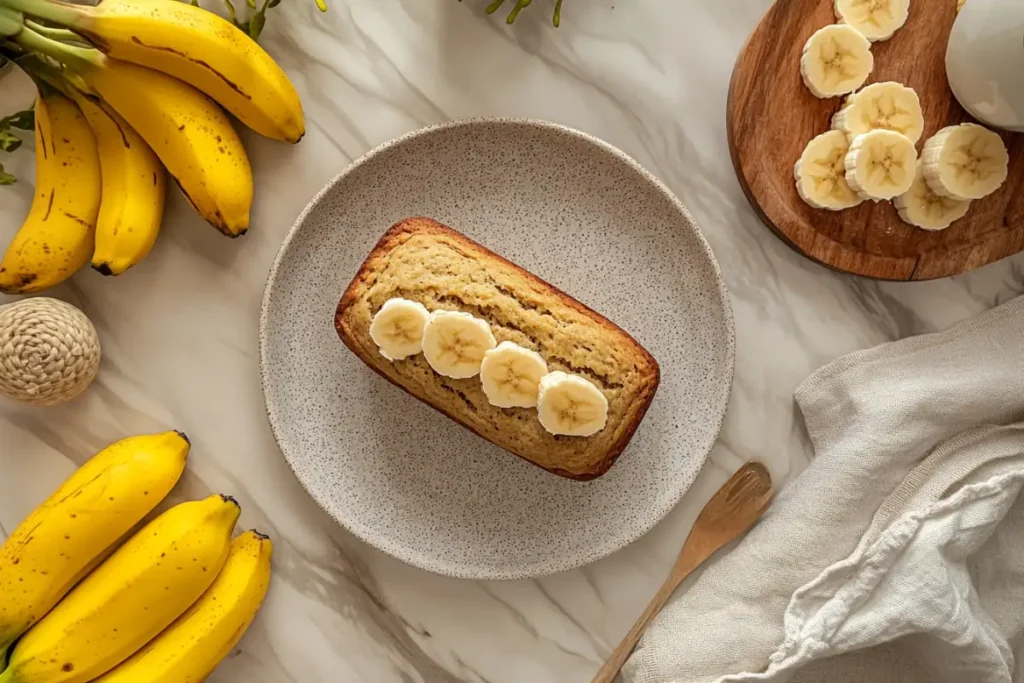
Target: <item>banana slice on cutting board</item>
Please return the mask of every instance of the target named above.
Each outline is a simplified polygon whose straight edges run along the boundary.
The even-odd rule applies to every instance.
[[[556,370],[540,379],[537,406],[539,419],[543,427],[549,432],[556,435],[581,436],[590,436],[603,429],[607,422],[608,403],[606,398],[599,388],[585,378]]]
[[[496,341],[487,322],[464,312],[448,311],[434,311],[426,323],[422,338],[422,349],[427,362],[437,373],[450,378],[463,379],[475,376],[479,373],[485,353],[496,346]]]
[[[874,201],[889,200],[908,191],[913,183],[917,166],[917,155],[914,143],[904,135],[888,130],[875,130],[855,137],[845,158],[846,181],[860,197]]]
[[[377,345],[382,356],[391,361],[403,359],[421,352],[424,328],[430,316],[429,311],[420,303],[400,298],[387,300],[372,320],[369,332],[371,338]]]
[[[894,205],[903,221],[916,227],[931,231],[943,230],[957,220],[964,217],[969,210],[970,202],[943,197],[934,193],[925,181],[921,167],[919,166],[913,183],[908,191],[894,199]]]
[[[837,19],[855,29],[871,41],[883,41],[891,38],[894,33],[905,24],[909,13],[909,0],[835,0],[834,9]]]
[[[843,131],[851,141],[857,135],[880,129],[890,130],[904,135],[915,143],[921,138],[924,128],[924,119],[920,99],[914,90],[896,82],[873,83],[848,96],[843,106],[834,116],[832,122],[833,128]]]
[[[836,211],[856,206],[863,201],[848,185],[845,175],[845,160],[849,147],[846,135],[839,130],[832,130],[817,136],[809,142],[794,168],[797,191],[802,199],[812,207]]]
[[[519,407],[531,408],[536,406],[540,380],[548,373],[547,364],[539,354],[509,341],[504,341],[495,348],[485,352],[481,364],[480,375],[483,391],[492,405],[503,408]]]
[[[999,135],[978,124],[967,123],[943,128],[925,143],[921,160],[925,179],[932,190],[937,194],[954,199],[964,200],[979,199],[990,194],[999,188],[1007,179],[1009,158],[1005,144]]]
[[[813,34],[804,46],[801,62],[801,75],[809,90],[818,98],[826,98],[850,93],[861,87],[873,70],[874,59],[870,49],[870,41],[854,28],[843,23],[824,27]]]

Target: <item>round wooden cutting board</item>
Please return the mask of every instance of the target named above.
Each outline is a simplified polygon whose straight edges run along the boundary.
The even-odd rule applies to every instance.
[[[799,64],[804,43],[818,29],[835,21],[832,0],[777,0],[760,22],[738,57],[730,86],[727,126],[732,159],[745,194],[768,226],[799,252],[834,269],[874,278],[893,280],[927,280],[965,272],[1024,250],[1024,135],[1002,134],[1010,153],[1009,179],[996,193],[973,203],[967,216],[941,232],[927,232],[904,223],[890,202],[866,202],[853,209],[837,212],[814,209],[799,199],[792,168],[809,140],[830,128],[832,116],[842,104],[842,98],[818,99],[803,85]],[[956,0],[911,0],[909,20],[890,40],[872,45],[876,68],[867,82],[898,81],[916,90],[921,99],[926,125],[918,150],[931,135],[944,126],[971,120],[950,92],[945,71],[945,48],[956,14]]]

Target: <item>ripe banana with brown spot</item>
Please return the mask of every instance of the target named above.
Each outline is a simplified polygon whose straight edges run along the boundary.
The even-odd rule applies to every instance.
[[[13,239],[0,263],[0,292],[7,294],[22,294],[42,291],[67,279],[88,262],[93,252],[95,227],[101,200],[101,173],[96,141],[83,114],[73,102],[52,88],[42,85],[35,106],[36,184],[34,199],[27,218]]]
[[[184,614],[141,650],[113,670],[97,679],[92,683],[178,683],[203,681],[231,651],[246,632],[259,610],[270,584],[273,545],[268,537],[255,531],[248,531],[234,540],[224,567],[212,585]]]
[[[35,0],[5,0],[5,4],[75,30],[109,56],[166,73],[190,84],[218,102],[246,125],[266,137],[296,143],[303,137],[305,130],[302,106],[295,88],[281,67],[248,35],[218,15],[193,5],[172,0],[102,0],[95,6]]]
[[[0,683],[86,683],[109,671],[139,650],[179,617],[210,587],[227,559],[233,527],[239,515],[239,505],[228,496],[215,495],[203,500],[183,503],[168,510],[140,530],[76,586],[62,601],[20,639],[12,651],[8,668],[0,676]]]
[[[11,643],[48,612],[97,561],[110,548],[168,494],[183,472],[189,450],[189,442],[183,433],[170,431],[160,434],[130,437],[108,446],[86,462],[16,528],[0,548],[0,666],[5,652]]]
[[[183,81],[155,70],[107,57],[97,50],[61,43],[25,27],[14,40],[24,48],[50,57],[64,64],[64,77],[81,90],[102,99],[144,139],[170,173],[191,205],[209,222],[230,238],[246,233],[253,199],[253,177],[247,154],[238,135],[225,112],[208,97]]]
[[[138,133],[119,115],[101,100],[76,93],[72,90],[76,102],[85,115],[96,137],[102,173],[102,196],[97,222],[92,267],[104,275],[119,275],[146,258],[155,243],[161,227],[166,189],[166,171],[153,151]]]
[[[68,64],[89,89],[97,94],[128,122],[151,147],[196,211],[226,236],[235,237],[245,233],[249,226],[253,192],[253,177],[247,154],[237,133],[225,113],[211,100],[187,83],[154,70],[105,57],[100,52],[83,50],[90,58]]]

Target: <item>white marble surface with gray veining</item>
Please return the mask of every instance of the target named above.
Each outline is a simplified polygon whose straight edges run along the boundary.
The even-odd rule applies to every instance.
[[[564,0],[562,28],[550,27],[551,0],[535,0],[513,28],[483,13],[484,0],[335,0],[325,15],[309,0],[285,0],[271,15],[263,43],[291,75],[303,97],[308,119],[308,137],[295,148],[246,135],[258,184],[252,231],[232,242],[202,223],[176,194],[169,203],[165,231],[150,259],[117,280],[86,270],[53,293],[85,309],[99,330],[105,355],[98,381],[83,398],[57,409],[31,409],[0,401],[0,538],[92,452],[121,436],[176,427],[187,430],[195,446],[178,498],[227,490],[243,504],[242,524],[269,532],[277,542],[275,580],[263,612],[234,655],[209,679],[217,683],[418,682],[564,683],[587,682],[659,585],[699,508],[732,471],[749,458],[763,459],[780,485],[790,481],[812,457],[792,400],[793,388],[814,369],[846,352],[949,325],[1024,292],[1024,257],[1018,256],[968,275],[930,283],[883,284],[830,272],[795,255],[762,225],[743,197],[729,160],[724,128],[726,91],[736,53],[770,0]],[[493,115],[547,118],[604,138],[634,157],[666,182],[692,211],[714,249],[731,291],[738,332],[737,375],[724,432],[699,480],[680,506],[650,534],[615,555],[579,570],[538,580],[513,582],[470,582],[442,578],[411,568],[356,541],[317,508],[298,485],[274,444],[264,414],[258,373],[257,318],[265,277],[279,244],[301,208],[328,179],[375,145],[414,128],[454,118]],[[0,192],[0,240],[6,243],[26,212],[32,195],[32,154],[23,151],[8,164],[24,181]],[[30,102],[27,82],[12,76],[0,83],[0,114]]]

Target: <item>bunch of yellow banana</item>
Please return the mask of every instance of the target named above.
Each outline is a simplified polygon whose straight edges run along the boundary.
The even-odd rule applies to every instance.
[[[85,683],[89,681],[166,683],[203,680],[231,650],[251,623],[269,587],[272,546],[268,538],[253,531],[230,540],[240,509],[235,499],[218,494],[172,507],[118,545],[135,525],[168,493],[183,471],[189,443],[179,432],[130,438],[114,444],[92,458],[19,526],[0,549],[0,668],[3,651],[16,641],[0,683]]]
[[[14,530],[0,549],[0,660],[10,644],[54,607],[78,580],[90,571],[100,558],[152,510],[171,490],[183,472],[190,446],[184,433],[168,432],[162,434],[132,437],[118,442],[101,451],[84,464]]]
[[[22,66],[40,85],[36,132],[37,191],[30,214],[0,264],[0,291],[13,294],[38,291],[63,281],[91,258],[93,267],[106,275],[120,274],[147,256],[160,230],[165,190],[165,167],[195,211],[223,233],[234,238],[248,231],[253,194],[253,178],[246,151],[225,110],[263,136],[296,144],[304,134],[304,117],[298,94],[285,73],[257,43],[233,24],[204,9],[175,0],[102,0],[94,6],[47,0],[0,0],[7,46],[0,52]],[[54,147],[53,139],[72,141]],[[78,227],[66,230],[68,220]]]

